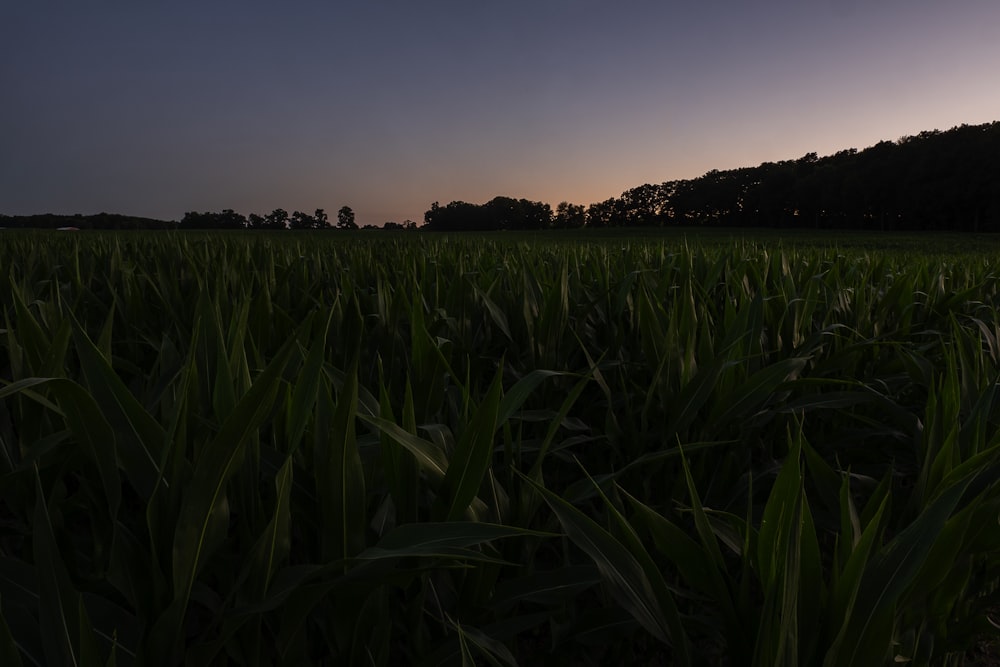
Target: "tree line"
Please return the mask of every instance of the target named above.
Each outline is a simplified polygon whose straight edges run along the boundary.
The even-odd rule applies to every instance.
[[[104,213],[89,215],[76,214],[72,215],[46,214],[23,216],[7,216],[0,214],[0,228],[68,229],[79,230],[153,230],[174,229],[197,230],[234,230],[251,229],[255,230],[358,229],[353,210],[347,205],[338,210],[336,224],[332,223],[323,209],[316,209],[312,215],[298,211],[291,213],[279,208],[266,215],[250,214],[246,216],[227,208],[219,212],[186,212],[180,222]],[[386,228],[409,229],[417,227],[408,220],[409,226],[398,223],[386,223]]]
[[[324,209],[318,208],[312,215],[296,210],[290,214],[284,209],[278,208],[265,215],[253,213],[245,216],[229,208],[219,212],[186,212],[180,223],[180,229],[191,229],[236,230],[242,229],[259,230],[321,230],[334,228]],[[358,228],[353,210],[347,205],[338,210],[335,228],[349,230]]]
[[[530,230],[617,227],[712,226],[834,229],[1000,231],[1000,121],[979,125],[962,125],[946,131],[934,130],[879,143],[864,150],[846,149],[824,158],[810,152],[798,159],[763,163],[756,167],[709,171],[701,177],[641,185],[627,190],[619,197],[585,205],[562,202],[553,210],[548,203],[498,196],[481,205],[457,200],[443,206],[435,201],[425,213],[423,230],[446,231]],[[242,215],[229,208],[219,212],[186,212],[180,223],[104,213],[91,216],[74,215],[0,216],[0,227],[107,229],[207,229],[294,230],[359,229],[352,208],[343,205],[332,223],[322,208],[311,214],[279,208],[265,215]],[[419,228],[414,221],[384,223],[382,230],[411,230]]]
[[[944,132],[935,130],[880,143],[864,150],[848,149],[823,158],[811,152],[798,159],[763,163],[756,167],[711,171],[697,178],[640,185],[614,198],[584,206],[562,202],[553,212],[547,204],[500,196],[480,206],[459,201],[442,206],[435,202],[425,214],[427,229],[443,231],[468,231],[633,226],[651,227],[705,225],[747,227],[902,230],[1000,231],[1000,121],[981,125],[963,125]]]
[[[312,215],[295,210],[290,215],[286,210],[279,208],[266,215],[251,214],[244,216],[231,209],[225,209],[220,212],[186,212],[180,223],[180,228],[189,229],[236,230],[240,229],[261,230],[328,230],[332,229],[349,230],[359,229],[354,212],[349,206],[343,206],[338,210],[336,223],[331,222],[323,209],[316,209]],[[409,219],[402,223],[391,221],[385,223],[380,227],[368,223],[360,229],[407,230],[417,229],[417,224]]]

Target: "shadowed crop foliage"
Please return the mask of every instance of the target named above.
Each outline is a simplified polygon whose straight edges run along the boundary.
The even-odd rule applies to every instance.
[[[884,237],[838,243],[717,238],[594,236],[573,243],[541,237],[452,238],[427,234],[324,237],[180,233],[141,235],[5,233],[0,239],[0,656],[4,665],[57,664],[646,664],[805,665],[961,664],[968,649],[995,631],[1000,561],[1000,281],[987,246],[950,248]]]

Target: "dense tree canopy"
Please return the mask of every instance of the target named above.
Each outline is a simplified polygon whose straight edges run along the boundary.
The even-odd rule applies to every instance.
[[[356,224],[354,211],[348,206],[344,206],[339,209],[337,216],[338,222],[337,227],[341,229],[358,229],[358,225]]]
[[[521,199],[499,196],[484,204],[477,205],[455,200],[443,208],[435,202],[425,214],[425,221],[427,228],[433,231],[445,231],[468,230],[480,231],[501,230],[529,230],[546,229],[551,227],[553,218],[551,208],[548,204]]]
[[[248,226],[247,218],[240,214],[236,213],[231,209],[225,209],[220,213],[209,212],[201,213],[192,211],[186,213],[180,223],[183,229],[242,229]]]
[[[1000,122],[974,126],[963,125],[944,132],[935,130],[880,143],[861,151],[851,148],[823,158],[811,152],[798,159],[722,171],[712,170],[698,178],[641,185],[623,192],[621,196],[590,204],[586,210],[563,201],[553,215],[546,204],[500,197],[480,206],[457,201],[442,207],[436,202],[424,216],[430,230],[480,230],[631,226],[710,225],[789,228],[836,228],[843,229],[1000,231]]]
[[[828,228],[894,230],[1000,230],[1000,122],[976,126],[964,125],[945,132],[929,131],[893,142],[884,141],[862,151],[850,149],[822,158],[811,152],[798,159],[724,171],[713,170],[696,179],[642,185],[624,192],[621,197],[590,205],[587,212],[587,224],[593,226],[720,225],[789,228]]]

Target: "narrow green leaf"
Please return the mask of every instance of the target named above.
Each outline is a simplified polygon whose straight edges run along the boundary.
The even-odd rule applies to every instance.
[[[473,290],[482,301],[492,320],[505,336],[507,340],[513,340],[506,315],[502,309],[492,300],[487,292],[480,289],[478,285],[472,283]]]
[[[792,443],[788,455],[779,472],[767,501],[761,521],[759,532],[757,560],[762,584],[766,591],[775,585],[777,578],[781,577],[781,570],[786,566],[785,559],[786,543],[793,531],[797,531],[797,527],[792,524],[799,520],[797,509],[801,496],[802,477],[801,472],[801,456],[798,441],[789,434],[789,439]]]
[[[364,422],[375,428],[412,453],[422,468],[438,481],[443,480],[448,466],[448,461],[442,450],[433,443],[408,432],[392,421],[382,418],[359,413],[358,417]]]
[[[207,291],[200,291],[195,310],[195,317],[200,326],[200,332],[197,338],[199,344],[198,355],[203,362],[201,369],[201,379],[210,393],[215,418],[220,422],[224,422],[234,408],[237,398],[235,392],[233,373],[228,362],[228,353],[218,301],[218,296]]]
[[[39,618],[46,658],[50,664],[80,665],[79,641],[79,593],[73,589],[58,549],[45,496],[36,466],[35,473],[36,497],[32,540],[39,580]]]
[[[739,385],[727,396],[719,400],[708,421],[715,426],[710,430],[715,431],[741,417],[750,416],[763,407],[779,386],[797,375],[807,363],[808,358],[788,358],[769,365],[752,375]]]
[[[460,624],[453,622],[453,626],[459,635],[462,651],[462,658],[463,664],[467,664],[473,667],[477,664],[468,648],[475,647],[480,654],[485,658],[486,662],[494,667],[517,667],[517,662],[510,650],[500,642],[478,629],[467,626],[463,628]]]
[[[656,595],[642,567],[625,546],[599,525],[557,495],[526,477],[521,476],[540,493],[556,515],[570,539],[593,560],[616,600],[649,632],[659,640],[669,644],[670,631]]]
[[[828,656],[827,664],[878,665],[888,658],[891,647],[890,632],[896,603],[922,566],[946,522],[975,476],[974,474],[944,492],[907,527],[873,557],[861,576],[857,588],[856,598],[841,632],[835,641],[834,649]]]
[[[251,586],[255,591],[255,599],[260,600],[265,596],[269,585],[279,565],[289,554],[291,547],[291,520],[290,501],[293,472],[292,458],[288,457],[275,478],[276,504],[273,516],[251,551]]]
[[[42,373],[45,359],[49,350],[50,342],[48,337],[24,301],[23,295],[16,282],[12,282],[10,296],[13,302],[15,319],[19,341],[27,359],[29,366],[26,372],[33,375]]]
[[[535,369],[522,377],[508,390],[504,394],[499,408],[497,420],[499,424],[503,424],[514,416],[534,390],[546,379],[568,375],[562,372]]]
[[[314,337],[299,377],[293,389],[287,424],[287,440],[289,451],[293,451],[298,447],[309,421],[309,417],[316,403],[325,359],[326,343],[333,311],[330,309],[318,335]]]
[[[681,447],[681,458],[688,490],[691,501],[691,508],[697,533],[709,562],[713,565],[713,573],[725,572],[725,564],[710,522],[703,506],[686,458]]]
[[[35,399],[42,398],[29,390],[33,387],[46,387],[51,391],[58,407],[44,400],[39,400],[40,404],[59,411],[63,415],[67,427],[78,441],[83,443],[99,471],[111,518],[117,516],[121,500],[121,489],[114,433],[92,396],[81,386],[70,380],[58,378],[28,378],[10,384],[0,389],[0,398],[23,392],[28,397]],[[134,484],[133,475],[140,479],[151,471],[143,462],[141,471],[126,466],[126,475]],[[128,465],[136,460],[129,458]]]
[[[94,628],[89,618],[81,595],[76,594],[78,627],[77,629],[78,635],[79,657],[81,665],[99,665],[102,661],[99,656],[98,643]]]
[[[384,536],[376,545],[365,550],[355,557],[360,560],[366,560],[390,558],[433,555],[445,550],[467,548],[504,538],[529,536],[540,537],[556,537],[551,533],[476,521],[446,521],[444,522],[424,522],[417,524],[405,524],[394,529]]]
[[[153,486],[161,476],[159,462],[165,440],[164,430],[136,399],[115,372],[102,354],[81,329],[77,328],[74,332],[76,347],[87,383],[103,414],[115,431],[120,456],[129,461],[130,479],[144,499],[148,499],[153,491]]]
[[[679,665],[691,664],[691,645],[672,594],[658,566],[644,546],[635,530],[604,493],[596,482],[583,470],[585,474],[603,500],[612,519],[618,527],[619,541],[626,547],[642,568],[658,601],[664,617],[663,621],[668,629],[668,635],[673,646],[675,663]]]
[[[380,453],[383,471],[396,511],[396,524],[414,522],[418,520],[420,506],[419,495],[419,469],[416,457],[384,432],[379,431]],[[413,435],[416,431],[412,387],[407,378],[404,395],[403,416],[403,429]],[[380,417],[388,422],[394,421],[387,388],[383,385],[380,402]]]
[[[502,385],[502,370],[498,370],[493,382],[469,423],[464,428],[448,466],[443,483],[444,499],[448,504],[444,514],[447,520],[457,520],[464,514],[477,495],[493,455],[493,444],[501,401]]]
[[[528,475],[531,478],[536,480],[540,479],[541,466],[544,461],[559,428],[572,408],[576,403],[583,391],[593,378],[593,368],[579,380],[563,401],[558,412],[551,422]]]
[[[553,570],[542,570],[514,579],[505,579],[498,582],[496,590],[490,601],[491,607],[500,608],[510,606],[519,601],[535,602],[550,608],[562,605],[573,605],[578,595],[602,581],[598,571],[593,565],[564,566]]]
[[[331,410],[333,402],[328,388],[322,388],[320,401],[317,405],[315,456],[315,469],[316,490],[323,520],[324,560],[345,559],[361,551],[365,545],[366,514],[365,478],[357,446],[355,422],[358,402],[356,365],[348,371],[346,381],[338,395],[335,408]],[[326,415],[333,412],[333,421],[327,426]]]
[[[712,596],[721,607],[722,615],[725,620],[730,645],[728,649],[731,655],[749,654],[751,645],[745,634],[751,629],[745,627],[745,621],[737,616],[734,603],[734,591],[729,587],[734,580],[728,576],[728,570],[709,518],[696,487],[683,447],[681,447],[681,460],[690,499],[695,528],[703,553],[704,563],[711,581]]]
[[[221,503],[225,503],[225,485],[242,459],[244,447],[270,414],[281,380],[281,376],[295,342],[294,336],[285,344],[265,370],[257,377],[247,394],[241,398],[215,438],[204,447],[195,466],[193,477],[185,493],[176,528],[173,549],[173,592],[180,611],[171,611],[171,624],[175,627],[164,636],[176,636],[197,574],[210,554],[210,528]]]
[[[635,522],[649,532],[659,552],[665,556],[677,567],[683,581],[694,589],[705,595],[713,596],[717,593],[716,584],[710,569],[711,565],[707,559],[704,549],[682,529],[665,517],[623,490],[621,492],[637,512]]]
[[[698,416],[698,412],[706,403],[717,387],[717,382],[724,369],[736,362],[727,361],[721,354],[709,364],[699,369],[697,373],[684,388],[681,394],[682,398],[674,408],[672,417],[666,430],[666,438],[672,439],[674,435],[682,434]]]
[[[41,369],[41,374],[45,376],[65,377],[66,358],[69,350],[69,343],[72,337],[72,322],[68,319],[64,319],[54,333]]]

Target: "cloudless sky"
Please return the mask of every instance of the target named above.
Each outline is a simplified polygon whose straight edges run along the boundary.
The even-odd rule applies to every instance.
[[[185,211],[235,209],[241,213],[325,209],[332,219],[340,206],[352,206],[361,225],[420,220],[433,201],[482,203],[497,195],[586,204],[617,196],[630,187],[817,153],[824,155],[928,130],[1000,120],[1000,3],[995,0],[518,0],[296,1],[6,2],[0,10],[0,214],[111,212],[179,220]]]

